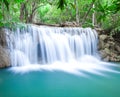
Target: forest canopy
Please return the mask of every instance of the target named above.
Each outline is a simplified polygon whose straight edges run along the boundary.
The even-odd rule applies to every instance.
[[[7,26],[14,23],[39,23],[54,24],[58,24],[66,22],[75,22],[81,26],[86,27],[90,26],[91,27],[99,27],[105,29],[115,29],[120,30],[120,0],[0,0],[0,26]]]

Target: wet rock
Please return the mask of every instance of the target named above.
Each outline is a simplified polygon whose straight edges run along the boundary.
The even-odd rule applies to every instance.
[[[107,48],[105,48],[104,51],[106,54],[110,55],[111,51]]]
[[[110,48],[110,44],[108,43],[105,44],[107,45],[103,46],[106,48]]]
[[[112,46],[116,45],[115,44],[115,42],[111,41],[107,42]]]
[[[61,23],[60,26],[63,27],[80,27],[80,24],[77,24],[77,23],[73,21],[74,22],[70,22],[66,21],[65,23]]]
[[[99,50],[104,48],[104,46],[105,46],[103,41],[101,40],[99,40],[98,50],[99,48]]]
[[[2,47],[6,47],[7,46],[6,35],[4,29],[0,28],[0,44]]]
[[[115,46],[115,50],[117,50],[120,54],[120,46],[116,45]]]
[[[120,56],[117,56],[118,59],[120,59]]]
[[[103,50],[102,50],[98,53],[100,53],[100,55],[102,58],[103,59],[107,57],[107,53]]]
[[[107,39],[107,35],[100,35],[99,38],[101,41],[105,41]]]
[[[108,36],[108,40],[110,41],[114,41],[114,38],[112,36]]]
[[[108,62],[110,59],[110,57],[108,56],[102,60]]]
[[[119,47],[120,43],[117,41],[111,36],[104,33],[102,33],[98,35],[99,38],[98,49],[100,52],[101,59],[105,60],[103,61],[108,61],[119,62],[120,61],[120,57],[117,56],[120,56],[120,45]]]
[[[0,68],[9,67],[10,65],[10,61],[9,54],[6,49],[1,46],[0,47]]]

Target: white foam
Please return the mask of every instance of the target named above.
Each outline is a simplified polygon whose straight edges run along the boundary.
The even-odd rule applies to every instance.
[[[21,66],[13,67],[9,69],[16,73],[23,73],[21,74],[27,73],[33,71],[50,71],[48,72],[60,71],[68,73],[77,75],[86,77],[87,75],[86,76],[85,72],[93,74],[102,76],[106,76],[105,72],[120,73],[119,71],[113,70],[110,68],[109,68],[111,65],[111,64],[107,65],[109,64],[105,62],[102,62],[99,60],[91,56],[86,55],[88,56],[83,56],[83,59],[82,57],[80,61],[73,60],[75,59],[68,61],[70,62],[63,62],[57,61],[52,64],[29,64]],[[117,66],[113,64],[112,65],[113,66]],[[104,70],[104,74],[103,72]]]

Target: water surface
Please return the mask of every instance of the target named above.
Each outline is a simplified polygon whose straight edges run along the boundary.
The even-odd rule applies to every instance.
[[[1,69],[0,72],[0,97],[120,97],[120,74],[118,73],[104,72],[105,76],[102,76],[90,73],[85,71],[83,73],[88,76],[80,76],[60,71],[44,71],[46,70],[40,71],[33,71],[22,74],[20,73],[15,73],[11,71],[8,70],[10,69]],[[120,69],[115,67],[114,69]]]

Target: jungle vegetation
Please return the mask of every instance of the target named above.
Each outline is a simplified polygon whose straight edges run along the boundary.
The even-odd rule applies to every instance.
[[[109,29],[111,32],[114,28],[114,30],[117,30],[117,32],[120,32],[120,0],[0,0],[0,26],[10,26],[11,24],[18,23],[37,23],[54,24],[58,24],[66,22],[75,22],[79,25],[83,27],[99,27],[103,29]]]

